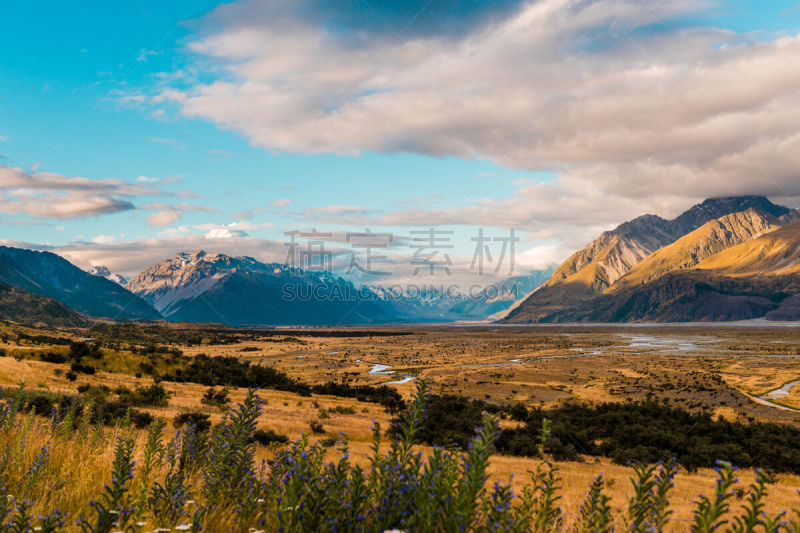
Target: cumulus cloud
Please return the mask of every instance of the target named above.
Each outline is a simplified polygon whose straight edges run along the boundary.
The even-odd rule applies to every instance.
[[[219,7],[206,18],[206,31],[189,45],[192,51],[225,67],[227,76],[183,90],[170,87],[159,94],[159,102],[173,101],[186,116],[205,118],[241,133],[260,146],[289,152],[355,154],[367,151],[487,158],[509,167],[558,173],[544,198],[577,194],[587,203],[637,204],[639,213],[683,197],[683,204],[711,195],[754,193],[783,196],[800,196],[796,170],[800,161],[800,69],[788,68],[800,59],[800,36],[788,35],[770,40],[682,21],[699,19],[710,3],[685,0],[544,0],[508,3],[481,24],[461,24],[459,31],[402,29],[387,33],[361,27],[360,18],[319,9],[313,17],[302,6],[323,6],[327,3],[243,0]],[[340,32],[343,23],[363,30],[359,32]],[[430,22],[422,12],[419,22],[422,29]]]
[[[236,230],[228,228],[216,228],[209,231],[205,236],[206,239],[228,239],[240,237],[246,237],[249,235],[247,233],[241,230]]]

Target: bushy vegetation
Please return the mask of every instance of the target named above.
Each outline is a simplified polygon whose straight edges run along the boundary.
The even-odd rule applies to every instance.
[[[70,425],[73,429],[82,426],[98,425],[115,426],[123,423],[130,424],[138,428],[146,428],[154,419],[151,414],[136,409],[127,401],[110,399],[109,392],[101,387],[89,387],[79,396],[46,392],[37,392],[24,389],[12,389],[0,388],[0,399],[11,399],[19,410],[37,415],[48,416],[66,425]]]
[[[424,532],[558,532],[566,529],[568,520],[560,506],[562,479],[558,468],[547,459],[544,451],[551,430],[546,420],[539,431],[538,446],[542,460],[530,475],[529,483],[518,496],[504,483],[487,484],[487,467],[499,433],[497,415],[484,414],[466,452],[459,453],[438,446],[426,457],[413,449],[426,414],[427,384],[422,381],[388,448],[381,446],[381,428],[375,427],[371,459],[365,469],[350,462],[346,439],[338,442],[339,458],[326,463],[326,448],[303,437],[279,453],[268,465],[255,463],[255,444],[264,435],[255,430],[261,403],[253,391],[215,427],[206,433],[188,425],[168,437],[163,420],[153,421],[139,453],[130,425],[123,424],[112,434],[104,434],[88,424],[75,425],[54,415],[42,422],[27,414],[22,398],[13,395],[0,406],[0,520],[3,530],[16,532],[82,530],[87,532],[140,531],[164,528],[195,531],[374,532],[393,530]],[[669,498],[677,468],[674,462],[648,466],[636,465],[631,481],[631,492],[622,515],[613,512],[603,476],[597,476],[588,488],[578,516],[569,522],[570,531],[607,533],[622,528],[635,532],[662,531],[673,525]],[[762,510],[771,478],[760,471],[751,487],[738,486],[734,467],[727,463],[718,464],[719,479],[712,493],[698,497],[689,530],[700,533],[709,533],[726,527],[733,532],[800,532],[800,523],[783,513],[768,515]],[[69,490],[81,491],[62,482],[67,464],[57,450],[88,445],[98,452],[112,447],[114,456],[102,487],[85,503],[70,497]],[[38,431],[51,440],[39,449],[27,450],[26,443]],[[730,507],[740,490],[745,503],[735,515]],[[54,501],[71,502],[74,508],[55,508]]]
[[[303,342],[295,337],[331,337],[342,338],[403,336],[418,334],[410,331],[327,330],[278,330],[238,328],[189,324],[183,324],[179,327],[156,324],[120,324],[101,324],[93,326],[90,330],[90,335],[105,343],[114,344],[121,342],[145,346],[149,345],[166,344],[188,346],[211,345],[224,345],[250,341],[295,342]]]
[[[119,397],[120,401],[128,403],[135,406],[158,407],[163,407],[167,406],[170,394],[164,387],[159,384],[153,384],[147,387],[138,386],[133,390],[123,387],[118,387],[115,391]]]
[[[653,463],[674,458],[684,467],[691,470],[702,467],[713,467],[718,459],[745,467],[760,467],[779,472],[800,473],[800,429],[790,425],[770,423],[742,423],[713,418],[708,412],[693,412],[655,402],[604,403],[590,406],[570,404],[547,410],[537,409],[529,410],[520,405],[503,406],[456,396],[432,396],[426,419],[419,432],[420,442],[442,445],[453,445],[465,449],[472,436],[472,428],[480,423],[483,411],[493,412],[525,423],[518,429],[503,429],[495,446],[501,453],[520,456],[537,456],[539,431],[545,418],[552,421],[551,434],[546,451],[559,460],[576,460],[582,455],[610,457],[615,463],[624,464],[633,462]]]
[[[249,388],[266,388],[296,393],[302,396],[308,396],[312,394],[331,395],[347,398],[354,398],[360,401],[379,403],[392,413],[396,413],[406,407],[401,395],[395,388],[384,386],[352,385],[348,383],[329,382],[324,384],[310,385],[289,376],[285,373],[274,368],[253,364],[235,357],[217,356],[211,357],[204,354],[197,354],[185,367],[160,377],[165,381],[188,382],[209,386],[227,386]],[[212,405],[217,401],[211,396],[203,402]]]
[[[267,388],[297,393],[306,396],[310,396],[311,392],[310,386],[301,382],[274,368],[251,364],[249,361],[243,361],[233,357],[218,356],[210,357],[204,354],[197,354],[186,367],[162,376],[162,380],[177,382],[190,382],[210,386],[229,386],[249,388]]]
[[[404,400],[398,391],[394,388],[384,385],[380,386],[356,385],[352,385],[345,383],[328,382],[320,385],[312,385],[311,390],[314,394],[329,395],[346,398],[354,398],[360,401],[379,403],[389,412],[393,414],[399,412],[406,407]]]

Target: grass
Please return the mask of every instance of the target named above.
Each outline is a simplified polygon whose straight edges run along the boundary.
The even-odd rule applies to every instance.
[[[761,472],[737,472],[724,463],[715,472],[677,473],[672,465],[623,467],[593,464],[556,464],[544,457],[526,462],[524,471],[517,459],[491,456],[497,421],[487,415],[468,452],[463,454],[413,445],[415,433],[424,414],[427,389],[422,383],[395,441],[381,443],[379,430],[372,432],[372,441],[366,449],[341,439],[333,446],[315,443],[304,437],[287,447],[258,448],[250,441],[261,415],[259,398],[252,391],[205,436],[187,430],[173,432],[157,421],[148,431],[136,431],[122,421],[116,428],[97,428],[78,420],[37,418],[15,409],[13,402],[5,402],[0,413],[0,483],[10,504],[0,510],[3,520],[22,520],[20,508],[31,517],[42,515],[58,526],[44,531],[142,531],[160,527],[215,531],[381,531],[396,528],[412,531],[611,531],[613,527],[638,531],[713,531],[723,523],[755,521],[761,525],[741,531],[800,531],[778,507],[792,508],[795,496]],[[30,518],[31,525],[40,525],[40,518]],[[519,474],[511,480],[509,470]],[[543,427],[542,443],[548,434]]]
[[[717,339],[715,355],[698,357],[626,353],[614,332],[561,328],[540,331],[507,329],[501,331],[422,328],[401,337],[327,337],[318,333],[304,337],[301,332],[267,338],[243,332],[241,340],[225,337],[225,343],[192,346],[171,344],[189,356],[199,353],[235,356],[252,362],[267,364],[309,383],[321,383],[331,378],[346,379],[355,384],[377,385],[396,377],[367,374],[373,363],[389,364],[398,373],[434,378],[436,392],[452,392],[492,401],[521,401],[530,406],[545,406],[576,399],[593,403],[647,398],[648,394],[684,405],[703,405],[728,419],[795,422],[796,415],[753,404],[737,391],[767,391],[796,376],[800,335],[792,331],[701,332]],[[45,419],[35,419],[26,434],[23,464],[30,465],[46,443],[50,442],[47,477],[41,479],[41,491],[32,493],[33,514],[48,514],[57,508],[70,511],[69,529],[76,530],[75,516],[94,517],[87,501],[97,499],[108,482],[118,436],[134,438],[135,476],[143,460],[147,433],[126,428],[104,428],[104,438],[93,442],[76,434],[68,438],[53,432]],[[315,394],[310,398],[287,392],[261,389],[257,396],[264,401],[255,428],[296,439],[314,420],[322,422],[324,434],[309,436],[309,447],[347,435],[351,465],[368,470],[373,456],[371,422],[376,421],[387,429],[390,418],[378,404]],[[135,377],[141,362],[165,366],[170,357],[134,352],[122,343],[118,348],[104,347],[101,361],[84,358],[84,363],[98,366],[95,376],[80,374],[74,383],[63,376],[69,365],[46,364],[37,357],[40,351],[66,352],[69,346],[15,344],[14,332],[78,337],[86,335],[0,325],[7,341],[0,344],[9,356],[0,357],[0,384],[16,386],[23,381],[28,389],[74,394],[80,384],[107,385],[111,390],[145,388],[154,384],[150,376]],[[578,462],[556,462],[562,478],[559,502],[566,531],[576,522],[589,485],[602,472],[609,508],[619,531],[623,528],[628,499],[632,494],[633,468],[594,458]],[[665,531],[685,531],[692,522],[698,493],[713,494],[718,474],[708,468],[692,472],[678,471],[670,495],[672,518]],[[177,434],[170,421],[181,412],[196,411],[207,414],[215,426],[223,421],[221,406],[201,403],[209,387],[188,383],[161,382],[170,395],[166,406],[140,408],[167,421],[163,439],[167,441]],[[520,495],[540,460],[496,455],[490,456],[485,474],[489,491],[498,479]],[[800,477],[783,473],[769,486],[764,509],[773,514],[795,506]],[[278,445],[254,448],[253,464],[274,461],[284,450]],[[602,346],[603,354],[575,359],[547,359],[579,348],[594,350]],[[737,488],[745,488],[755,481],[755,471],[739,471]],[[765,354],[770,347],[783,358],[738,358],[731,353]],[[228,389],[232,406],[244,401],[248,391],[235,387]],[[339,452],[334,445],[321,451],[325,461],[338,462]],[[413,450],[428,460],[434,452],[432,447],[414,445]],[[730,501],[732,512],[740,512],[747,493]],[[414,382],[395,387],[408,397],[414,392]],[[0,451],[12,435],[2,431]],[[522,358],[525,364],[503,365],[513,358]],[[385,441],[379,448],[385,455],[391,446]],[[166,473],[161,471],[156,479],[163,484]],[[503,427],[513,426],[513,421],[501,420]],[[244,345],[259,349],[242,352]],[[329,416],[320,420],[321,409]]]

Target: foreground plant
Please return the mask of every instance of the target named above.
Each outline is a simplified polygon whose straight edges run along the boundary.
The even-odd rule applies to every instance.
[[[55,413],[46,424],[38,422],[13,399],[0,404],[0,531],[18,532],[45,531],[152,531],[159,528],[181,531],[379,532],[392,530],[422,532],[545,532],[608,533],[618,530],[660,532],[672,526],[669,496],[677,470],[677,464],[634,465],[631,490],[623,509],[615,508],[607,491],[609,484],[601,474],[593,480],[576,516],[571,517],[560,508],[562,475],[545,454],[550,425],[545,420],[539,438],[540,461],[520,495],[500,481],[488,484],[487,469],[499,433],[496,417],[485,414],[465,454],[437,446],[426,456],[415,449],[429,397],[429,383],[421,381],[387,448],[381,446],[382,430],[376,423],[368,467],[351,464],[347,441],[343,438],[336,443],[338,459],[326,463],[327,442],[312,443],[307,435],[278,453],[271,462],[256,464],[253,438],[262,403],[253,390],[242,403],[231,409],[220,424],[209,431],[189,425],[165,440],[163,420],[154,422],[144,442],[138,469],[133,460],[136,448],[129,423],[121,422],[114,436],[96,433],[81,412]],[[738,487],[733,466],[721,462],[715,492],[698,498],[692,523],[685,526],[696,533],[726,530],[736,533],[769,532],[800,533],[800,521],[787,519],[784,513],[769,515],[763,509],[771,477],[760,471],[748,488]],[[82,446],[99,451],[113,445],[114,459],[99,496],[68,515],[56,509],[41,517],[32,510],[50,509],[52,500],[66,501],[61,493],[40,487],[63,487],[64,465],[53,460],[53,446],[28,447],[29,437],[38,430],[60,446]],[[740,513],[731,513],[731,503],[736,494],[745,499]]]

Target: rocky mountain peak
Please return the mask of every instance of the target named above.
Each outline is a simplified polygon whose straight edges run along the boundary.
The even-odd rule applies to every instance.
[[[680,226],[693,226],[697,227],[711,220],[719,218],[728,214],[746,211],[751,208],[763,214],[778,218],[791,212],[788,208],[773,203],[763,196],[748,195],[710,198],[692,207],[675,219],[675,223]]]
[[[123,286],[127,284],[129,281],[127,278],[119,274],[114,273],[108,268],[101,265],[90,267],[87,271],[89,274],[107,279],[116,283]]]

